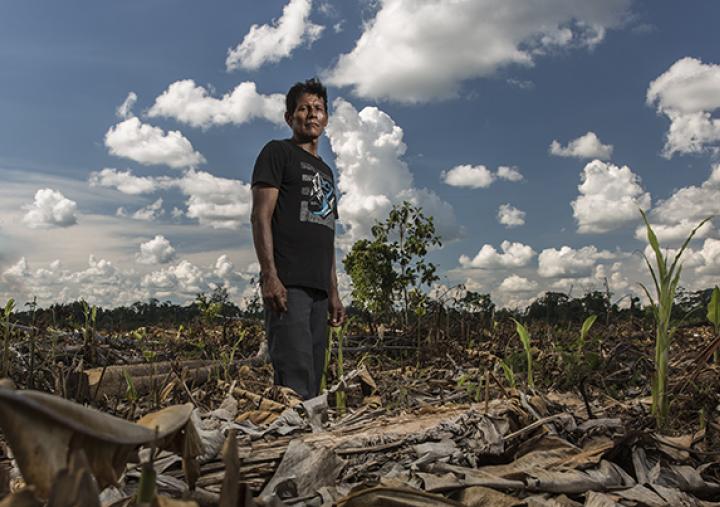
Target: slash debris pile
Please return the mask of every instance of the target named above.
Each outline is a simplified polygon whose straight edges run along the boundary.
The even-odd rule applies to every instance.
[[[107,339],[92,350],[73,346],[71,337],[33,345],[36,356],[29,364],[23,343],[14,343],[14,381],[27,388],[29,378],[46,392],[16,387],[10,379],[0,380],[0,507],[157,505],[162,506],[463,506],[720,506],[720,464],[717,450],[717,365],[692,370],[697,353],[712,339],[701,329],[683,331],[684,354],[672,353],[677,414],[690,414],[670,437],[653,431],[647,384],[647,333],[604,340],[597,348],[597,368],[590,372],[571,370],[561,343],[535,332],[536,388],[518,388],[524,374],[514,362],[515,373],[496,368],[498,357],[513,358],[507,345],[517,338],[499,332],[495,339],[466,346],[447,344],[441,354],[416,354],[415,342],[386,337],[380,354],[367,341],[346,343],[347,366],[329,371],[332,386],[316,399],[301,401],[286,389],[271,387],[271,367],[246,351],[257,350],[257,342],[212,356],[181,359],[169,351],[166,339],[153,351],[149,337],[136,350],[131,342]],[[579,390],[568,385],[568,375],[577,373]],[[699,414],[703,416],[702,426],[688,423]],[[43,358],[52,351],[54,362]]]
[[[129,505],[147,502],[159,505],[230,505],[447,506],[720,505],[709,500],[719,496],[718,465],[703,452],[704,433],[671,437],[629,430],[619,417],[606,417],[609,408],[593,406],[591,419],[581,398],[507,390],[507,397],[468,404],[424,405],[396,416],[375,405],[372,394],[356,409],[330,422],[327,394],[302,403],[287,396],[285,403],[254,396],[247,390],[223,383],[227,396],[218,409],[208,411],[194,410],[191,404],[175,405],[146,415],[133,423],[49,394],[15,388],[7,381],[0,390],[0,424],[14,462],[4,458],[0,467],[13,493],[0,502],[1,506],[54,505]],[[346,374],[345,383],[365,387],[375,384],[363,368]],[[647,411],[642,401],[625,407],[627,417]]]

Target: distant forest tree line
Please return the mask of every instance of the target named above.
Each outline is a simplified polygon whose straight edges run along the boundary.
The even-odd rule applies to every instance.
[[[590,314],[598,315],[599,322],[621,319],[652,319],[634,296],[629,305],[621,308],[616,304],[611,304],[606,293],[598,291],[589,292],[579,297],[571,297],[561,292],[547,292],[524,309],[497,309],[489,295],[468,291],[462,299],[444,302],[430,299],[426,302],[426,312],[447,314],[451,319],[465,317],[482,326],[490,326],[492,322],[507,319],[511,317],[551,324],[580,323]],[[155,326],[169,328],[189,325],[200,321],[220,323],[224,320],[261,320],[263,311],[260,306],[243,310],[226,297],[227,293],[221,289],[209,295],[199,294],[194,302],[184,305],[156,299],[108,309],[97,307],[97,329],[109,332],[126,332],[142,327]],[[68,303],[54,304],[46,308],[17,310],[12,316],[13,322],[26,325],[51,326],[58,329],[72,329],[81,327],[84,322],[84,305],[82,300]],[[680,291],[673,308],[673,319],[690,324],[704,323],[706,310],[713,289],[705,289],[697,291]],[[358,321],[371,323],[377,319],[368,312],[351,303],[348,309],[348,315],[355,316]]]
[[[465,323],[469,326],[493,326],[496,322],[513,317],[550,324],[580,323],[590,315],[596,315],[600,322],[621,319],[652,319],[651,310],[641,306],[639,298],[629,295],[612,302],[610,290],[592,291],[575,298],[563,292],[547,292],[524,309],[497,309],[489,294],[467,291],[451,291],[433,298],[427,292],[438,279],[437,266],[425,258],[431,249],[441,246],[441,239],[436,232],[432,217],[426,217],[420,208],[407,201],[393,207],[385,221],[378,221],[371,229],[371,238],[357,241],[343,260],[345,270],[352,280],[351,300],[346,312],[357,323],[367,325],[374,333],[380,325],[407,330],[440,324],[440,320]],[[209,294],[201,293],[189,304],[181,305],[155,299],[110,309],[96,308],[93,315],[97,329],[113,332],[124,332],[147,326],[172,327],[186,326],[196,323],[227,325],[234,320],[261,320],[263,311],[258,294],[246,302],[243,309],[231,301],[225,288],[218,287]],[[12,322],[65,329],[82,327],[88,317],[88,304],[81,300],[69,303],[54,304],[47,308],[38,308],[34,302],[16,302]],[[672,310],[672,318],[680,323],[705,323],[705,313],[712,294],[712,288],[696,291],[678,290]],[[459,293],[463,296],[450,296]]]

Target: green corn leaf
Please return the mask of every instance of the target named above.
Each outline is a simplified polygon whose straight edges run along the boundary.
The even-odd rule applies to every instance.
[[[581,338],[583,342],[585,341],[587,334],[597,319],[597,315],[594,314],[587,317],[583,323],[581,329]]]
[[[715,286],[712,292],[711,299],[707,311],[707,318],[714,326],[717,333],[720,328],[720,288],[717,286]]]
[[[528,388],[534,388],[534,382],[532,365],[532,357],[530,339],[531,341],[530,335],[526,328],[518,321],[516,319],[512,319],[516,324],[516,330],[519,336],[523,346],[525,350],[527,362],[528,372]]]
[[[4,309],[4,316],[5,320],[9,319],[14,309],[15,303],[14,299],[10,298],[7,302]]]
[[[504,360],[500,359],[499,363],[503,370],[506,379],[512,388],[516,388],[516,382],[514,373],[512,369]]]
[[[580,338],[578,345],[578,352],[582,352],[585,344],[587,335],[590,329],[593,325],[597,319],[597,315],[594,314],[587,317],[583,323],[581,327]]]
[[[138,400],[138,394],[133,382],[132,378],[127,370],[123,370],[123,376],[126,383],[126,397],[128,401],[133,402]]]
[[[529,333],[525,327],[525,326],[515,319],[511,319],[516,323],[516,330],[525,349],[525,350],[529,349],[530,345],[530,337]]]
[[[654,270],[650,262],[650,261],[644,253],[642,253],[643,258],[645,261],[652,278],[657,294],[661,293],[659,282]],[[646,293],[649,295],[649,292],[645,288]],[[654,305],[654,303],[651,297],[651,301]]]
[[[667,266],[666,261],[662,253],[656,236],[650,224],[644,211],[641,208],[640,212],[646,227],[648,241],[655,254],[657,262],[657,266],[659,271],[660,279],[664,279]]]

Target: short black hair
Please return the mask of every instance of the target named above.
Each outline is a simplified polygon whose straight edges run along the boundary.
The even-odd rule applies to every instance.
[[[303,82],[297,82],[291,87],[286,96],[286,112],[292,114],[296,109],[298,101],[303,94],[310,94],[315,95],[323,99],[326,111],[328,110],[327,91],[326,87],[322,84],[318,78],[314,77]]]

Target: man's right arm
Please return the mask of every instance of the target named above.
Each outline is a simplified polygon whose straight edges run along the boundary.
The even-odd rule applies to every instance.
[[[267,185],[257,184],[252,187],[253,204],[251,218],[253,237],[256,253],[261,269],[261,287],[264,303],[275,312],[287,312],[287,291],[278,277],[273,254],[272,219],[279,193],[278,188]]]

